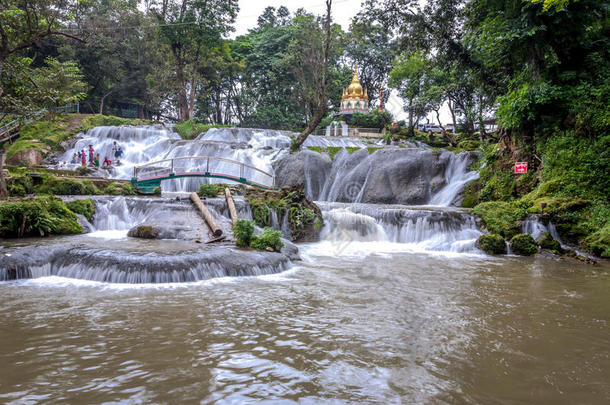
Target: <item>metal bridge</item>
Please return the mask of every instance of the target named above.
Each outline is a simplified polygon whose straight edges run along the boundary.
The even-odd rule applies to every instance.
[[[213,178],[218,178],[236,182],[267,190],[273,190],[277,189],[274,175],[242,162],[229,159],[211,156],[190,156],[186,157],[179,157],[161,160],[134,167],[134,172],[131,183],[140,193],[153,194],[156,188],[160,186],[163,180],[194,177]]]

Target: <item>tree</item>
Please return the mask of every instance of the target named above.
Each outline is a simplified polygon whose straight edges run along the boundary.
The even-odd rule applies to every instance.
[[[73,17],[78,1],[74,0],[2,0],[0,11],[0,75],[7,60],[12,55],[30,48],[46,38],[54,36],[62,36],[84,42],[81,38],[62,29]],[[0,98],[3,94],[3,86],[0,82]]]
[[[238,10],[238,2],[234,0],[165,0],[161,5],[161,9],[156,11],[156,16],[161,25],[159,29],[160,40],[168,45],[173,58],[177,93],[177,102],[179,121],[193,120],[196,97],[196,90],[202,79],[200,75],[199,68],[203,51],[207,48],[218,45],[222,37],[230,31]]]
[[[414,119],[418,114],[426,113],[422,106],[422,102],[419,98],[423,92],[427,69],[428,71],[428,62],[421,51],[410,54],[403,54],[397,58],[390,73],[390,86],[396,88],[403,99],[405,103],[405,109],[408,113],[409,118],[408,125],[412,135],[414,132]]]
[[[300,51],[294,68],[298,83],[300,92],[303,99],[314,107],[314,115],[306,127],[299,135],[292,146],[295,151],[300,148],[307,138],[316,128],[327,112],[328,106],[328,96],[327,91],[328,85],[327,76],[332,38],[331,19],[332,0],[326,0],[326,16],[324,24],[325,38],[319,34],[315,35],[318,30],[301,30],[292,47],[297,47]]]
[[[40,105],[45,105],[50,107],[54,110],[57,106],[79,101],[85,98],[86,94],[87,85],[82,81],[83,77],[76,63],[71,61],[65,62],[60,62],[53,58],[47,57],[45,61],[46,66],[40,68],[35,70],[32,75],[37,91]]]

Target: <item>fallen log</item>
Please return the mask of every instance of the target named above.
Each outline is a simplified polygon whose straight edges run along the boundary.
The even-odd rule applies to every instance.
[[[212,215],[209,210],[205,206],[197,194],[197,193],[193,192],[190,196],[191,201],[195,204],[201,213],[212,234],[215,238],[219,238],[223,233],[222,229],[218,226]]]
[[[232,224],[235,225],[238,219],[235,203],[231,194],[231,192],[229,188],[227,188],[229,187],[225,188],[225,195],[229,211],[230,217],[232,221]]]

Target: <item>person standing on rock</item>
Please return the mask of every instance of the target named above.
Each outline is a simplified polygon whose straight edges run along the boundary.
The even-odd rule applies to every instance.
[[[92,145],[89,145],[89,162],[92,163],[93,163],[94,157],[94,149]]]
[[[81,163],[83,167],[86,167],[86,155],[83,150],[83,153],[81,155]]]

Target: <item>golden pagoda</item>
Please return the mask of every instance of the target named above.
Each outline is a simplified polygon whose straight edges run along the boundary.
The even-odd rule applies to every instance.
[[[369,113],[369,100],[367,90],[362,88],[358,76],[358,67],[356,63],[354,70],[354,73],[351,84],[343,90],[342,100],[340,110],[340,114],[352,114],[356,112],[365,113]]]

